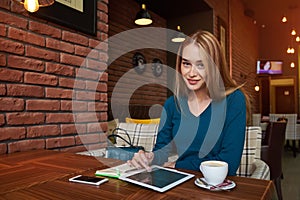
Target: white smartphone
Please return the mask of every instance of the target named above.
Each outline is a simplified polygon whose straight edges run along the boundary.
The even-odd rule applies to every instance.
[[[99,185],[103,183],[108,181],[108,179],[106,178],[95,177],[89,176],[78,175],[78,176],[73,177],[68,180],[72,182],[82,183],[94,185]]]

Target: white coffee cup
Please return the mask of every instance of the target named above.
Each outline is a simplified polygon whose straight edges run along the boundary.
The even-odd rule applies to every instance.
[[[223,183],[228,173],[228,163],[221,161],[212,160],[210,161],[205,161],[200,164],[200,170],[202,173],[207,183],[214,185],[217,185]]]

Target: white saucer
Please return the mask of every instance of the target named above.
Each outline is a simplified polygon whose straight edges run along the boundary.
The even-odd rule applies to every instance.
[[[235,182],[230,180],[226,180],[226,181],[230,181],[230,184],[223,186],[219,187],[222,188],[221,190],[218,188],[211,189],[212,186],[208,186],[204,184],[198,182],[197,179],[194,181],[195,185],[196,185],[202,188],[207,189],[212,191],[216,191],[227,190],[234,188],[236,186]],[[200,180],[204,180],[205,182],[205,179],[204,178],[200,178]]]

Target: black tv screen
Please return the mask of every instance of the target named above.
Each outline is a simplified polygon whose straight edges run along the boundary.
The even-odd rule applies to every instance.
[[[257,74],[282,74],[283,65],[283,61],[264,60],[258,60],[257,63],[257,67],[256,65],[257,70]]]

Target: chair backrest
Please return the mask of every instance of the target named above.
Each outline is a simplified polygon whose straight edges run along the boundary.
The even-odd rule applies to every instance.
[[[255,113],[253,114],[252,115],[252,126],[260,126],[261,120],[261,114],[259,113]]]
[[[255,170],[254,165],[256,161],[256,159],[260,159],[261,157],[261,140],[262,132],[261,127],[257,126],[247,126],[246,129],[244,146],[242,155],[240,165],[237,171],[237,175],[239,176],[250,177],[254,171]]]
[[[297,114],[269,114],[270,118],[270,121],[273,122],[277,121],[277,119],[282,117],[287,118],[287,122],[285,134],[285,139],[289,140],[293,140],[297,139],[296,134],[297,136],[297,129],[296,131],[297,121]]]
[[[287,124],[287,122],[286,122],[280,121],[282,122],[270,122],[268,125],[266,133],[267,144],[262,146],[262,152],[261,156],[262,160],[266,162],[268,165],[270,169],[270,179],[274,179],[281,176],[282,172],[282,154],[284,146],[285,135]]]

